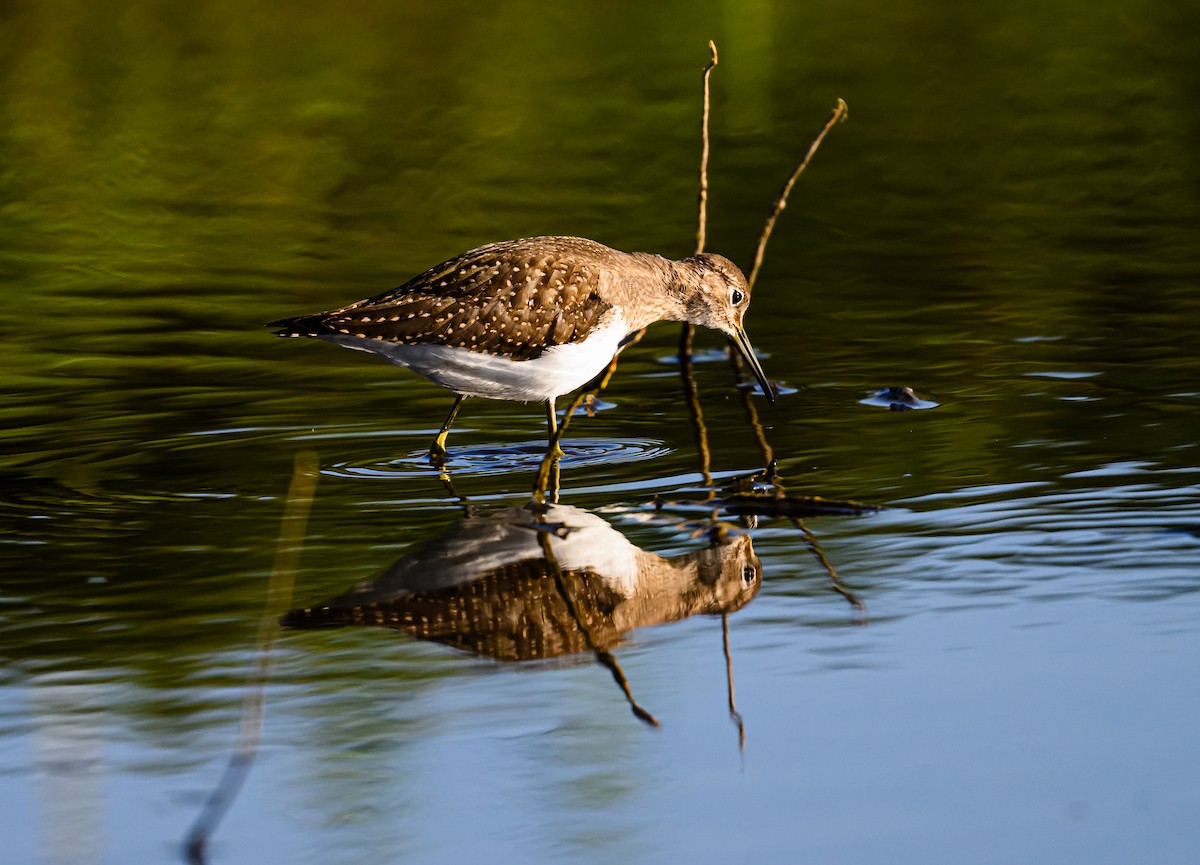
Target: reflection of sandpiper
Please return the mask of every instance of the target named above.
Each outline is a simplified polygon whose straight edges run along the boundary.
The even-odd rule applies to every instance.
[[[286,613],[282,624],[298,629],[356,625],[390,627],[476,654],[506,661],[526,661],[591,651],[609,669],[629,697],[624,677],[610,653],[630,630],[700,614],[722,614],[738,610],[754,597],[761,583],[761,568],[748,536],[738,536],[728,543],[668,558],[638,548],[599,516],[571,506],[550,506],[538,526],[530,525],[530,511],[518,507],[468,518],[400,559],[378,578],[319,605]],[[653,719],[629,698],[636,714],[653,723]]]
[[[633,335],[657,321],[684,321],[722,331],[735,342],[771,402],[775,398],[742,325],[751,292],[739,267],[720,255],[700,254],[678,261],[643,253],[625,253],[581,237],[538,237],[490,244],[435,266],[396,289],[336,310],[275,321],[280,336],[320,338],[348,348],[368,352],[411,369],[458,396],[432,447],[430,456],[438,463],[446,458],[445,439],[465,397],[546,402],[552,442],[556,424],[554,400],[596,379]]]

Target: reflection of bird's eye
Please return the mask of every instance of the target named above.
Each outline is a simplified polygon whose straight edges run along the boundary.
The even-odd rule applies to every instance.
[[[755,569],[751,566],[748,565],[743,568],[743,580],[747,583],[752,583],[756,576]]]

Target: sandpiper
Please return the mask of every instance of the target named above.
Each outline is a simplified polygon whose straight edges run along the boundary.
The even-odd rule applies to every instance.
[[[448,432],[466,396],[545,402],[552,443],[556,429],[555,399],[594,380],[635,333],[657,321],[684,321],[718,330],[734,341],[771,403],[775,398],[742,325],[750,291],[742,271],[726,257],[705,253],[674,261],[654,254],[622,252],[585,238],[545,236],[500,242],[473,249],[430,269],[397,288],[338,309],[271,322],[280,337],[316,337],[347,348],[368,352],[414,371],[457,394],[455,401],[429,452],[435,464],[445,460]]]

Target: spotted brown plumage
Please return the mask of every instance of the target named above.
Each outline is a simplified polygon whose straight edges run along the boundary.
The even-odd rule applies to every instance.
[[[771,401],[773,395],[741,325],[750,294],[743,273],[729,259],[707,253],[675,261],[651,254],[622,252],[582,237],[536,237],[489,244],[433,267],[395,289],[335,310],[274,321],[279,337],[316,337],[351,349],[368,352],[410,369],[457,394],[455,403],[430,452],[436,462],[445,458],[445,437],[465,396],[546,402],[553,436],[555,399],[584,385],[602,373],[630,335],[660,320],[687,321],[725,332],[737,345]]]
[[[537,358],[550,347],[583,341],[613,306],[599,295],[601,276],[623,254],[582,238],[533,238],[492,244],[470,251],[430,269],[397,288],[333,311],[273,322],[281,336],[326,336],[335,334],[409,345],[445,345],[521,361]]]
[[[761,566],[748,535],[735,536],[728,542],[669,558],[639,548],[597,514],[576,507],[553,505],[540,517],[541,524],[564,527],[540,538],[525,507],[475,512],[440,534],[414,546],[375,579],[357,583],[351,590],[315,605],[291,610],[279,620],[284,627],[306,629],[353,626],[386,627],[484,656],[510,661],[545,659],[573,653],[616,649],[630,630],[693,616],[735,612],[751,600],[761,587]]]

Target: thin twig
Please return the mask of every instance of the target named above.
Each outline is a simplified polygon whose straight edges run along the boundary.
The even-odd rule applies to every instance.
[[[798,164],[781,190],[761,233],[756,251],[753,265],[748,281],[748,286],[753,290],[763,259],[766,246],[780,212],[786,207],[787,199],[793,186],[820,146],[829,129],[837,122],[844,119],[848,110],[845,101],[839,98],[837,105],[811,144],[803,160]]]
[[[731,347],[729,358],[742,403],[762,453],[765,467],[771,465],[775,459],[773,449],[769,442],[763,425],[758,416],[756,408],[753,402],[753,390],[742,387],[744,365],[740,354],[735,347]]]
[[[709,45],[711,56],[710,61],[703,70],[703,89],[702,138],[702,148],[699,172],[699,208],[697,239],[695,251],[697,255],[704,251],[706,243],[706,217],[708,186],[707,169],[710,149],[709,128],[710,104],[710,73],[718,63],[717,49],[714,41],[710,40]]]
[[[702,253],[706,241],[707,177],[707,166],[709,154],[710,72],[719,63],[715,43],[709,40],[710,60],[703,71],[702,150],[699,175],[699,211],[696,254]],[[641,340],[645,333],[644,327],[625,339],[621,348],[601,375],[584,387],[584,392],[597,393],[605,388],[615,371],[621,350]],[[548,452],[535,479],[534,496],[535,502],[543,502],[547,497],[547,488],[550,478],[552,455]],[[569,418],[573,413],[573,409],[565,417]],[[690,324],[683,324],[685,329],[690,328]]]
[[[681,374],[701,458],[701,469],[705,484],[711,487],[712,483],[708,442],[692,370],[692,353],[694,326],[689,322],[684,322],[681,327],[678,356]],[[702,72],[703,88],[701,135],[701,153],[699,169],[698,226],[695,254],[699,255],[704,251],[706,243],[707,204],[708,188],[708,164],[710,152],[710,77],[712,69],[718,64],[718,55],[715,41],[709,40],[710,60]]]

